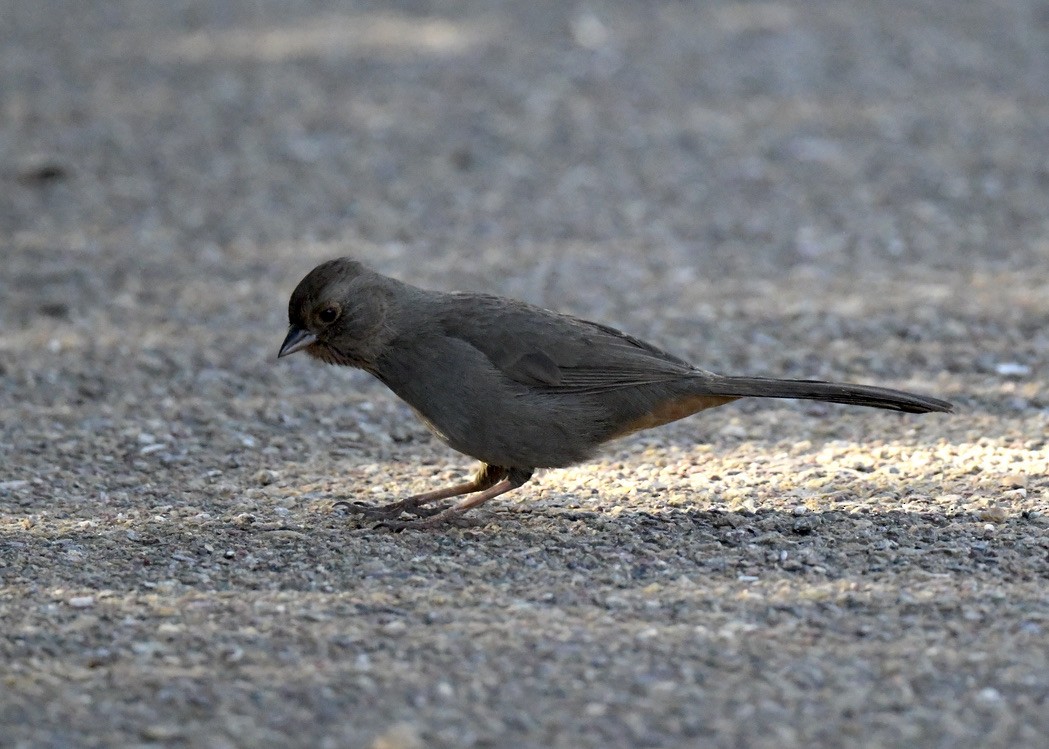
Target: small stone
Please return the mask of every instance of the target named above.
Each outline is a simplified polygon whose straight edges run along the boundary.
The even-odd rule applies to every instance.
[[[747,431],[743,426],[737,423],[728,423],[719,430],[719,435],[726,437],[738,439],[745,439],[747,436]]]
[[[581,13],[573,19],[570,26],[573,39],[579,46],[589,50],[595,50],[604,46],[608,41],[610,36],[608,28],[594,13],[587,11]]]
[[[93,596],[88,595],[84,596],[79,596],[71,597],[67,602],[70,607],[80,609],[89,608],[94,606],[95,600]]]
[[[393,726],[375,738],[369,749],[422,749],[424,744],[418,730],[410,724],[402,723]]]
[[[141,737],[149,741],[162,742],[169,742],[180,738],[183,734],[182,728],[178,725],[166,724],[157,724],[144,727],[141,731]]]
[[[1026,474],[1010,474],[1008,475],[1002,476],[1001,481],[1002,486],[1008,489],[1015,489],[1026,488],[1028,480]]]
[[[25,184],[42,184],[51,183],[66,179],[71,175],[71,170],[68,164],[54,154],[34,153],[22,158],[16,166],[16,176],[19,181]]]
[[[978,700],[985,703],[996,703],[1002,701],[1002,695],[998,690],[992,687],[984,687],[976,696]]]
[[[255,479],[256,483],[262,486],[267,486],[273,484],[277,477],[276,472],[266,469],[256,472]]]
[[[1032,370],[1030,366],[1017,362],[1000,362],[995,367],[996,374],[1005,377],[1024,377],[1030,375]]]
[[[992,505],[983,509],[978,514],[979,519],[991,523],[1000,523],[1005,521],[1008,517],[1007,511],[1001,505]]]
[[[590,702],[584,708],[584,713],[587,717],[596,718],[602,717],[608,713],[608,705],[603,703],[595,702]]]
[[[820,523],[819,517],[812,515],[803,515],[795,520],[792,527],[793,532],[800,535],[807,535],[816,530]]]

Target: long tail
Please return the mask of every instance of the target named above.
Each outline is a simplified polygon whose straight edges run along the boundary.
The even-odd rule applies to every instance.
[[[880,387],[819,381],[799,380],[790,380],[750,377],[720,377],[708,383],[710,394],[739,397],[792,398],[863,406],[912,413],[951,412],[954,406],[949,402],[928,396]]]

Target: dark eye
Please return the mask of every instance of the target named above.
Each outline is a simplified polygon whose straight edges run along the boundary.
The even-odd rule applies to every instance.
[[[340,311],[338,307],[333,304],[322,309],[318,314],[318,319],[325,324],[331,324],[338,318]]]

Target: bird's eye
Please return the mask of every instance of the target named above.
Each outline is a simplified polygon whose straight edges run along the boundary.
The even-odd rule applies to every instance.
[[[325,324],[331,324],[338,318],[340,311],[338,307],[333,304],[322,309],[318,314],[318,319]]]

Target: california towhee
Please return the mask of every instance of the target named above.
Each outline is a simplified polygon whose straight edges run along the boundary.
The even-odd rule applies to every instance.
[[[470,482],[421,494],[377,508],[340,504],[400,527],[407,524],[393,520],[405,512],[428,518],[409,525],[437,525],[527,482],[537,468],[564,467],[586,460],[605,442],[636,431],[658,426],[743,397],[796,398],[920,413],[952,411],[952,404],[935,398],[880,387],[812,381],[723,376],[700,369],[681,359],[615,329],[510,299],[478,293],[446,293],[424,290],[374,272],[349,258],[341,258],[318,265],[298,284],[289,302],[290,329],[277,357],[302,351],[325,362],[361,368],[375,376],[414,409],[429,429],[449,447],[482,461],[481,468]],[[468,493],[472,495],[447,508],[423,506]]]

